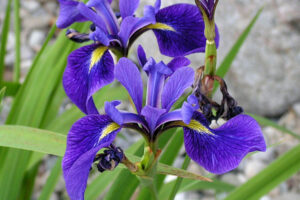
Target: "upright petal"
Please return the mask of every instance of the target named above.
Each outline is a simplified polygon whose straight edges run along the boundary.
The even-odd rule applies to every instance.
[[[75,22],[82,22],[87,20],[84,16],[80,14],[79,10],[77,8],[79,2],[71,0],[59,0],[60,8],[59,15],[56,23],[58,28],[65,28],[69,26]]]
[[[77,7],[80,13],[86,18],[91,21],[106,34],[108,33],[105,22],[101,17],[86,5],[84,3],[80,2],[79,2]]]
[[[139,5],[139,0],[120,0],[119,4],[120,10],[121,15],[124,20],[127,16],[133,16],[135,12]]]
[[[149,76],[148,80],[147,89],[147,100],[146,104],[151,106],[154,107],[159,107],[161,102],[161,94],[162,92],[165,79],[168,76],[172,73],[172,70],[167,67],[163,62],[158,63],[157,64],[153,58],[150,58],[143,68]]]
[[[63,76],[63,84],[65,91],[68,96],[84,113],[89,114],[93,114],[98,113],[92,101],[92,95],[104,86],[112,82],[114,78],[114,73],[113,75],[114,67],[113,59],[111,56],[106,47],[101,46],[93,44],[79,48],[71,53],[68,58],[68,63]]]
[[[115,76],[118,81],[126,88],[132,99],[135,105],[137,112],[140,113],[142,108],[143,96],[143,84],[141,76],[139,71],[136,65],[130,60],[126,58],[121,58],[115,68]]]
[[[161,98],[162,108],[167,109],[165,110],[169,111],[174,103],[178,100],[185,90],[186,89],[192,85],[194,80],[194,70],[191,68],[187,67],[183,67],[174,72],[170,77],[164,87]]]
[[[119,31],[119,27],[117,19],[114,12],[113,11],[110,4],[107,0],[89,0],[87,4],[87,6],[95,8],[97,15],[101,16],[101,19],[105,22],[107,29],[112,34],[116,35]]]
[[[266,151],[266,145],[259,125],[252,117],[245,115],[239,115],[233,118],[217,129],[210,129],[207,124],[207,121],[201,113],[195,112],[190,124],[184,124],[184,140],[186,152],[192,159],[211,173],[220,174],[227,172],[237,167],[241,161],[249,152],[258,151]]]
[[[191,63],[189,59],[185,57],[176,57],[170,61],[167,65],[170,69],[174,72],[178,69],[182,67],[188,66]]]
[[[66,188],[71,200],[83,200],[88,178],[89,172],[95,156],[100,149],[107,147],[112,143],[117,134],[120,130],[120,126],[112,121],[108,116],[104,115],[89,115],[77,121],[72,127],[68,135],[67,140],[67,146],[62,165],[64,178],[66,184]]]
[[[148,105],[143,108],[141,113],[145,118],[149,126],[150,130],[151,133],[153,134],[157,125],[158,119],[167,111],[164,109],[156,108]]]
[[[156,21],[157,23],[153,25],[149,25],[149,28],[152,28],[157,38],[160,50],[162,54],[173,57],[187,55],[194,52],[205,52],[206,39],[204,35],[204,23],[201,15],[197,7],[193,5],[187,4],[176,4],[171,6],[164,8],[158,11],[156,15]],[[218,41],[218,37],[216,40]]]
[[[140,44],[137,49],[137,54],[139,63],[142,68],[147,62],[147,59],[146,54],[142,46]]]

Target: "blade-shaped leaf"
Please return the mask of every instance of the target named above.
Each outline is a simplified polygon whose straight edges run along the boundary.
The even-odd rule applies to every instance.
[[[10,26],[10,22],[11,4],[11,0],[7,0],[7,4],[5,13],[5,17],[3,23],[1,35],[1,38],[0,43],[1,41],[0,48],[0,83],[3,82],[4,69],[6,50],[7,40]]]
[[[300,161],[299,157],[300,153],[300,145],[293,148],[280,157],[259,173],[244,184],[239,187],[227,196],[225,200],[238,200],[242,199],[247,200],[254,200],[258,199],[269,192],[272,189],[282,182],[284,181],[294,174],[300,170]]]
[[[17,83],[19,82],[20,76],[21,66],[20,68],[21,54],[21,48],[20,50],[21,44],[21,39],[20,30],[21,26],[19,13],[20,5],[20,0],[14,0],[14,23],[15,41],[15,59],[14,68],[13,81]]]

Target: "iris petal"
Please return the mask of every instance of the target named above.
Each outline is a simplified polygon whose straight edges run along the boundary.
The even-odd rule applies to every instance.
[[[60,8],[59,15],[56,23],[58,28],[65,28],[69,26],[75,22],[82,22],[87,20],[84,16],[80,14],[79,10],[77,8],[79,2],[71,0],[59,0]]]
[[[178,100],[185,90],[186,89],[192,85],[194,80],[194,70],[191,68],[187,67],[183,67],[174,72],[170,77],[164,87],[161,98],[161,102],[162,108],[166,109],[168,112],[177,99]]]
[[[127,16],[133,16],[135,12],[139,5],[139,0],[120,0],[119,4],[120,10],[121,15],[124,20]]]
[[[92,98],[93,94],[104,86],[112,82],[114,77],[113,70],[114,72],[114,66],[113,59],[110,54],[107,50],[107,47],[99,46],[94,44],[79,48],[71,53],[68,58],[68,63],[63,76],[63,84],[65,91],[68,96],[84,113],[89,114],[93,114],[98,113],[96,108],[93,103]]]
[[[139,71],[136,65],[130,60],[126,58],[121,58],[116,66],[115,71],[115,76],[118,81],[126,88],[132,99],[135,105],[137,112],[140,113],[142,108],[143,96],[143,84],[141,76]]]
[[[164,8],[158,11],[156,15],[156,22],[162,24],[160,28],[154,28],[153,30],[157,38],[160,50],[162,54],[173,57],[187,55],[191,53],[198,52],[205,52],[206,39],[204,35],[204,23],[201,15],[197,7],[193,5],[187,4],[176,4],[171,6]],[[218,46],[218,34],[216,40]],[[171,29],[165,27],[171,27]]]
[[[252,117],[245,115],[239,115],[233,118],[217,129],[210,129],[207,124],[207,121],[201,113],[195,112],[190,124],[184,126],[184,140],[186,152],[192,159],[211,173],[220,174],[227,172],[237,167],[243,158],[249,153],[255,151],[266,151],[266,145],[259,125]]]
[[[97,153],[100,149],[107,147],[111,144],[120,130],[120,126],[113,122],[108,116],[104,115],[89,115],[77,121],[72,127],[68,135],[67,140],[67,146],[62,165],[64,177],[66,184],[66,188],[71,200],[84,200],[84,193],[87,183],[90,168]]]
[[[188,58],[182,57],[176,57],[170,61],[167,65],[170,69],[174,72],[178,69],[182,67],[188,66],[190,64],[190,60]]]

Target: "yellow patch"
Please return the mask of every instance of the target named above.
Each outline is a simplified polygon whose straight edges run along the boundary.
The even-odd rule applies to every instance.
[[[176,30],[172,27],[166,24],[160,23],[154,23],[156,24],[151,24],[145,27],[145,28],[152,29],[167,30],[176,32],[174,31]]]
[[[96,63],[101,59],[104,53],[104,52],[109,48],[105,46],[101,46],[97,48],[96,48],[92,53],[89,69],[90,72],[91,70]]]
[[[191,120],[189,124],[186,124],[182,121],[177,121],[172,123],[172,125],[181,126],[182,126],[195,130],[195,131],[204,133],[214,135],[210,130],[197,121],[195,120]]]
[[[120,128],[120,126],[116,123],[112,122],[114,123],[109,124],[107,127],[102,130],[102,133],[99,139],[99,141],[105,137],[109,134],[116,130]]]

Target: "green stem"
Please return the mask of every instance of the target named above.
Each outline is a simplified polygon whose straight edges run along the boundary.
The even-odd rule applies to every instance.
[[[205,59],[205,64],[204,75],[215,75],[216,70],[216,66],[217,54],[216,45],[214,41],[215,40],[207,40],[206,42]]]

